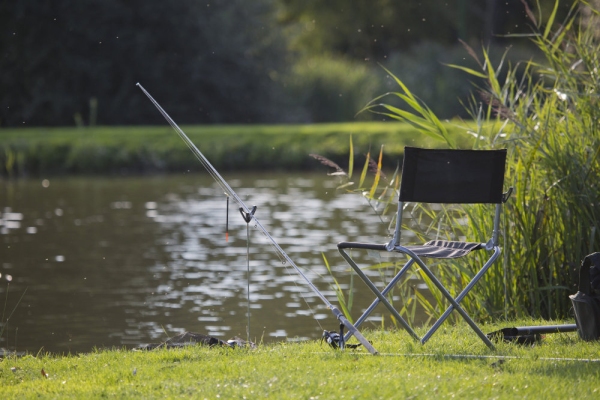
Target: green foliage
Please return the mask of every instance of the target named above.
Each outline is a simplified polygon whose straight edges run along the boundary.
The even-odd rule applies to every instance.
[[[504,83],[498,79],[499,71],[486,61],[481,70],[487,74],[488,84],[483,88],[482,97],[486,103],[476,112],[488,127],[479,131],[484,146],[509,148],[509,156],[506,184],[516,188],[514,198],[505,205],[504,261],[506,269],[506,300],[502,297],[500,276],[496,276],[494,281],[485,281],[482,286],[497,287],[498,294],[488,292],[484,297],[493,310],[501,310],[505,300],[509,316],[532,315],[546,318],[567,317],[571,306],[568,295],[576,291],[578,267],[584,256],[598,249],[600,242],[595,233],[598,229],[597,207],[600,202],[600,196],[595,183],[600,177],[600,165],[597,158],[600,139],[595,93],[599,83],[597,74],[599,46],[589,26],[577,26],[578,8],[583,2],[575,2],[570,17],[555,28],[549,25],[541,26],[532,40],[546,57],[545,63],[524,62],[525,74],[519,80],[509,64]],[[548,21],[554,22],[558,3]],[[477,108],[473,106],[471,110],[474,116]],[[469,229],[479,229],[476,224]]]
[[[272,78],[280,71],[286,70],[286,43],[277,26],[272,1],[214,0],[209,3],[186,0],[170,3],[153,1],[131,0],[126,3],[115,0],[82,0],[74,4],[66,0],[57,0],[53,2],[16,0],[9,2],[0,2],[0,24],[4,29],[0,39],[0,126],[58,126],[156,123],[155,111],[135,86],[140,81],[163,101],[180,122],[206,123],[211,122],[256,122],[273,120],[275,109],[263,106],[280,103],[281,86]]]
[[[458,65],[473,69],[478,68],[476,61],[470,57],[464,46],[458,42],[451,45],[443,45],[437,42],[429,41],[422,41],[406,50],[392,52],[382,64],[402,81],[425,104],[441,118],[460,116],[467,119],[468,115],[462,103],[468,100],[474,84],[480,86],[485,83],[483,78],[472,75],[468,76],[458,69],[447,68],[448,64]],[[528,43],[522,40],[511,44],[510,50],[506,56],[507,60],[516,62],[528,58],[540,59],[540,53]],[[491,60],[496,66],[505,54],[507,45],[493,43],[486,47],[489,53]],[[395,91],[397,87],[396,81],[387,73],[383,81],[386,88],[381,91]],[[402,103],[398,101],[398,107],[404,107]]]
[[[345,296],[342,285],[339,283],[333,274],[329,263],[325,255],[326,254],[322,254],[325,265],[329,273],[333,280],[333,288],[336,294],[337,299],[340,306],[341,310],[349,321],[352,323],[354,322],[352,318],[351,311],[353,303],[354,288],[353,287],[353,274],[350,275],[350,284],[348,290],[348,297]]]
[[[350,150],[349,173],[331,160],[319,155],[311,154],[311,156],[327,166],[336,169],[332,174],[341,178],[341,182],[337,189],[342,189],[346,191],[360,194],[365,198],[373,213],[379,217],[381,224],[387,228],[388,233],[391,233],[393,219],[387,224],[384,218],[389,214],[390,208],[398,194],[399,184],[399,164],[391,177],[387,176],[383,169],[382,161],[383,157],[383,146],[381,146],[377,163],[372,159],[370,151],[366,154],[360,178],[358,184],[352,180],[352,172],[354,162],[353,141],[350,137]],[[401,316],[410,322],[414,321],[418,303],[429,304],[419,299],[420,293],[404,281],[398,289],[394,288],[388,293],[388,301],[394,305],[394,298],[400,296],[401,306],[399,312]],[[326,257],[323,255],[326,267],[333,281],[333,289],[335,290],[338,302],[342,311],[348,320],[353,321],[352,310],[352,303],[354,292],[354,273],[350,269],[350,282],[346,296],[342,287],[334,275]],[[365,268],[379,271],[381,280],[385,281],[385,270],[393,269],[396,273],[402,267],[402,263],[386,261],[380,259],[379,262]],[[373,179],[369,187],[366,183],[368,171],[372,173]],[[398,323],[392,315],[391,320],[394,326],[398,327]],[[414,278],[414,273],[410,275],[409,279]]]
[[[295,119],[313,122],[324,122],[333,120],[348,121],[353,120],[356,112],[364,104],[379,90],[379,82],[366,63],[342,58],[330,57],[313,57],[297,61],[287,79],[288,92],[294,100],[294,102],[304,115],[299,116]]]
[[[470,109],[474,124],[464,130],[475,137],[472,148],[508,148],[508,155],[505,185],[515,187],[515,195],[505,204],[503,219],[503,261],[489,271],[462,304],[480,319],[531,315],[546,318],[567,318],[571,307],[568,295],[576,291],[578,266],[585,255],[597,250],[600,243],[598,219],[600,168],[598,157],[600,150],[599,111],[596,92],[599,86],[600,50],[595,29],[597,19],[593,18],[585,24],[578,25],[578,9],[586,3],[577,1],[572,6],[571,12],[564,23],[537,27],[532,39],[546,60],[542,64],[528,59],[517,65],[502,60],[495,68],[487,50],[483,49],[482,62],[472,48],[466,48],[479,64],[479,70],[458,66],[454,67],[486,81],[471,98]],[[488,241],[485,232],[491,232],[491,220],[483,217],[493,212],[484,206],[468,206],[444,210],[439,218],[418,205],[412,210],[413,222],[408,228],[416,232],[419,239],[438,235],[449,230],[448,238],[465,236],[471,240]],[[407,112],[386,104],[369,104],[367,110],[407,121],[424,134],[442,141],[449,147],[455,147],[455,138],[438,125],[434,114],[421,102],[417,101],[405,84],[397,79],[401,91],[390,94],[401,99],[412,112]],[[464,268],[455,263],[452,268],[439,268],[440,280],[457,294],[480,266],[474,265]],[[550,24],[555,21],[559,7],[558,2],[548,20]],[[437,300],[434,313],[444,309],[442,302]]]
[[[454,2],[435,0],[423,0],[418,2],[381,0],[355,1],[350,4],[343,0],[332,0],[325,2],[317,0],[276,0],[279,7],[279,19],[289,32],[291,43],[294,49],[312,55],[332,54],[337,55],[343,54],[356,60],[370,59],[381,62],[390,57],[393,52],[404,51],[423,42],[436,42],[442,45],[453,45],[460,39],[469,42],[496,42],[505,44],[509,41],[505,34],[529,33],[527,19],[522,2],[490,0],[484,2],[477,0],[458,0]],[[533,3],[544,9],[553,4],[553,0],[540,0]]]
[[[424,0],[419,2],[380,0],[343,1],[289,0],[229,0],[160,2],[156,1],[81,0],[74,4],[69,1],[14,0],[0,2],[0,24],[4,29],[0,39],[0,126],[70,126],[150,124],[160,123],[160,118],[135,87],[136,81],[144,84],[180,123],[278,123],[352,120],[356,111],[372,96],[373,81],[362,72],[366,67],[376,71],[375,62],[386,62],[391,71],[403,71],[402,77],[440,116],[451,117],[463,111],[452,101],[464,94],[465,82],[440,72],[440,62],[451,62],[458,40],[504,46],[512,40],[505,34],[528,31],[521,1],[482,0]],[[539,0],[540,9],[552,9],[553,0]],[[306,77],[312,77],[298,95],[298,83]],[[323,65],[306,67],[310,59]]]
[[[385,94],[372,100],[362,111],[368,110],[374,113],[383,115],[387,117],[408,123],[421,132],[437,140],[445,141],[451,148],[455,148],[456,144],[454,138],[448,134],[447,130],[435,113],[414,95],[401,80],[395,77],[387,68],[386,70],[393,78],[402,91]],[[410,111],[405,110],[386,103],[377,103],[383,98],[389,96],[393,96],[397,97],[406,104]],[[378,110],[383,109],[383,111]]]
[[[599,373],[597,360],[589,361],[590,355],[597,354],[597,344],[579,341],[576,333],[547,335],[542,344],[531,347],[500,343],[492,354],[471,331],[465,323],[439,331],[425,347],[418,345],[403,332],[364,332],[382,356],[370,356],[363,350],[339,352],[318,341],[297,343],[285,342],[258,346],[257,350],[212,348],[193,346],[181,349],[135,352],[117,349],[62,356],[43,354],[4,358],[0,362],[0,382],[3,398],[178,398],[271,398],[276,399],[345,398],[501,398],[530,397],[535,398],[594,398],[597,394]],[[539,324],[543,321],[517,321],[514,326]],[[499,326],[485,326],[491,331]]]

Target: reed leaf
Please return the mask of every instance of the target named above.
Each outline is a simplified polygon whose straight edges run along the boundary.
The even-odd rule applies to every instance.
[[[333,280],[333,284],[332,286],[336,294],[341,310],[346,318],[352,323],[353,323],[351,312],[352,305],[354,293],[353,290],[353,285],[352,274],[351,277],[351,284],[349,290],[348,298],[347,301],[341,286],[333,274],[329,263],[324,253],[322,253],[322,257],[329,274]]]
[[[379,182],[381,175],[382,162],[383,152],[383,146],[381,146],[379,157],[377,165],[376,170],[374,181],[369,193],[369,198],[372,199],[375,197],[376,190],[378,189]]]
[[[469,74],[470,75],[480,78],[485,79],[489,76],[488,75],[483,73],[467,67],[454,64],[443,64],[449,67],[461,70]]]
[[[352,135],[350,135],[349,140],[349,153],[348,172],[348,178],[350,179],[352,178],[354,163],[354,151],[353,144]]]
[[[546,26],[544,30],[543,37],[545,39],[547,39],[551,31],[551,29],[554,23],[560,2],[560,0],[556,0],[552,11],[550,15]]]
[[[369,151],[366,156],[365,164],[363,166],[358,186],[359,189],[361,189],[365,186],[363,186],[368,170],[369,166],[370,155],[370,151]]]

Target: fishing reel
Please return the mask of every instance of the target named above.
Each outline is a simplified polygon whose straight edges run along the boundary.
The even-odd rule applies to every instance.
[[[333,349],[342,349],[347,348],[354,349],[360,346],[362,344],[346,344],[344,338],[344,325],[340,323],[340,332],[330,331],[324,330],[320,342],[326,341]]]

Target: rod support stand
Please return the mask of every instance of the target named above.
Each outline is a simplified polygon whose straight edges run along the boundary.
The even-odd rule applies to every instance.
[[[240,207],[239,210],[244,220],[247,224],[249,224],[253,217],[257,208],[258,207],[254,205],[250,211],[251,212],[246,212],[245,213],[244,208]]]

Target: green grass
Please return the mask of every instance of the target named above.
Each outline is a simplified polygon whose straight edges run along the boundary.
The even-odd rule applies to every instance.
[[[0,175],[9,176],[55,174],[141,173],[183,171],[190,169],[202,169],[201,165],[166,122],[164,126],[140,127],[34,128],[0,129]],[[429,138],[425,137],[406,123],[357,122],[346,123],[303,125],[251,125],[183,126],[185,132],[216,168],[221,170],[314,169],[320,164],[308,156],[309,152],[320,154],[338,162],[346,163],[349,146],[348,136],[352,135],[358,154],[366,154],[370,148],[378,149],[383,144],[386,149],[386,164],[393,168],[397,164],[405,145],[441,146]],[[446,123],[448,129],[462,141],[470,140],[453,123]]]
[[[279,343],[260,346],[257,350],[192,347],[182,349],[136,352],[125,350],[106,350],[68,356],[32,355],[0,360],[0,382],[4,398],[99,398],[106,397],[129,398],[170,398],[177,397],[210,398],[454,398],[591,398],[598,395],[600,374],[600,344],[581,342],[574,333],[548,335],[541,344],[532,347],[500,343],[496,351],[489,351],[464,323],[453,326],[447,325],[424,346],[414,343],[405,332],[378,331],[365,333],[382,355],[372,356],[364,351],[335,351],[316,341],[300,343]],[[520,325],[533,325],[541,321],[519,321]],[[500,326],[486,326],[487,331]]]

